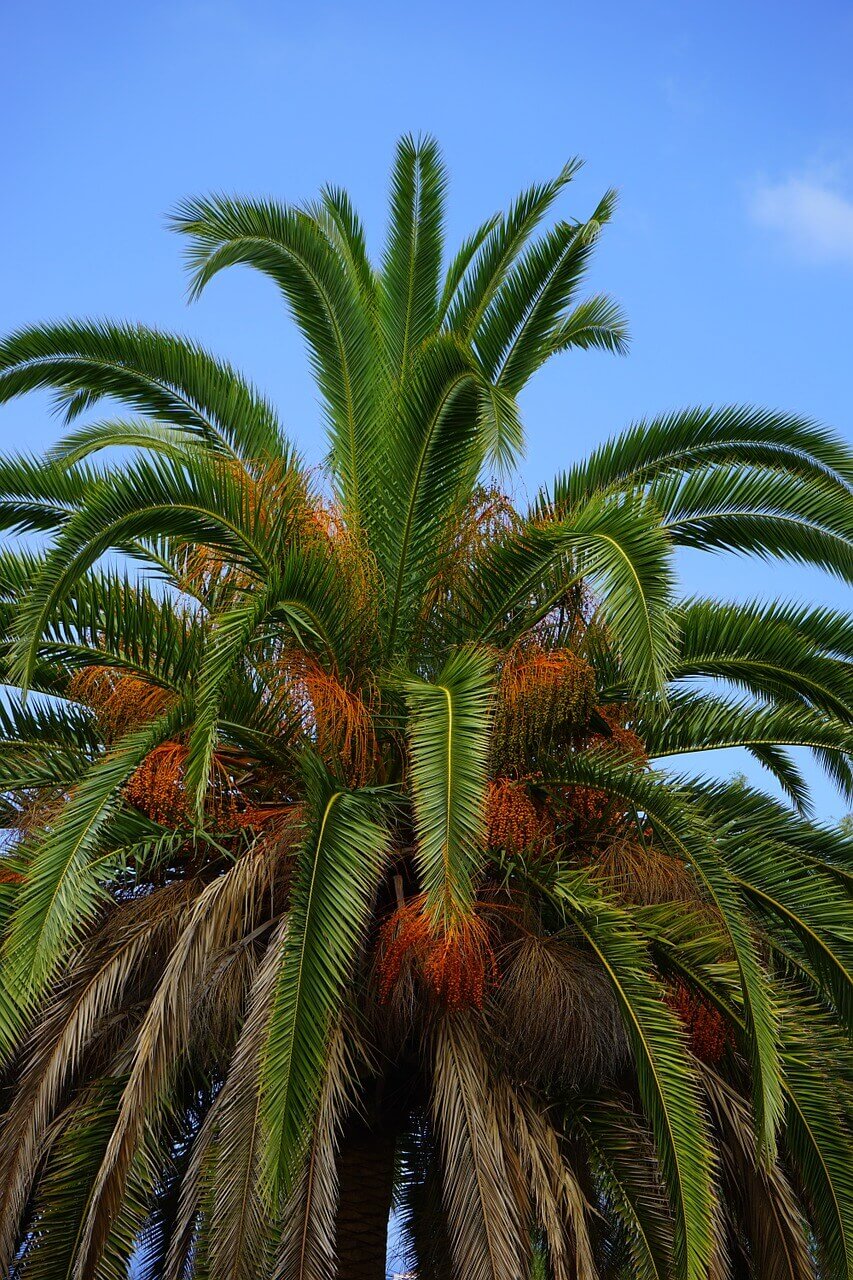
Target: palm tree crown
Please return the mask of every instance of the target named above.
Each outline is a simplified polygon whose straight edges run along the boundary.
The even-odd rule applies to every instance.
[[[523,449],[517,396],[542,363],[571,347],[624,350],[627,330],[613,301],[579,293],[596,240],[615,203],[608,192],[588,219],[542,226],[577,163],[478,227],[447,265],[443,240],[445,173],[434,142],[401,140],[393,168],[387,245],[377,266],[346,193],[331,188],[305,207],[219,197],[186,203],[174,219],[187,244],[193,295],[227,265],[250,264],[277,284],[306,342],[326,415],[329,449],[321,475],[304,467],[269,403],[232,368],[189,340],[138,326],[83,321],[26,328],[0,344],[0,399],[51,387],[70,428],[49,457],[0,461],[3,527],[21,535],[0,557],[4,677],[15,692],[0,707],[6,852],[0,864],[0,1059],[0,1263],[4,1275],[235,1280],[380,1279],[391,1205],[420,1280],[844,1278],[853,1275],[853,1181],[850,1158],[851,836],[810,820],[808,792],[789,749],[807,747],[848,798],[853,794],[853,628],[845,615],[795,604],[679,599],[672,559],[680,546],[797,560],[853,581],[852,456],[832,434],[793,415],[743,408],[689,410],[643,421],[605,443],[522,508],[498,487]],[[773,775],[787,799],[664,768],[668,755],[742,746]],[[107,415],[69,425],[104,400]]]

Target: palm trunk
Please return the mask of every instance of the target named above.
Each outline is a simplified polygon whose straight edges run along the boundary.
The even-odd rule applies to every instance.
[[[360,1125],[350,1129],[345,1136],[339,1159],[339,1175],[340,1195],[337,1222],[338,1277],[342,1280],[385,1280],[387,1235],[392,1193],[394,1161],[394,1144],[392,1135]]]

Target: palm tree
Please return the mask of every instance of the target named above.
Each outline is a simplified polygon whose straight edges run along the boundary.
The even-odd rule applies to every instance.
[[[789,748],[804,748],[853,797],[853,627],[846,615],[799,604],[679,599],[673,557],[684,546],[800,561],[853,580],[853,458],[831,433],[792,415],[742,408],[690,410],[640,422],[562,474],[526,508],[504,492],[523,443],[517,396],[545,360],[573,347],[625,348],[624,320],[609,298],[578,296],[596,238],[615,202],[608,192],[590,218],[539,229],[577,164],[483,223],[446,267],[442,234],[445,174],[434,142],[403,139],[396,150],[387,245],[377,267],[347,195],[332,188],[304,208],[220,197],[187,203],[174,220],[187,242],[195,295],[226,265],[250,264],[277,283],[307,344],[326,414],[330,450],[322,474],[304,467],[268,403],[229,366],[186,339],[139,327],[89,322],[29,327],[0,344],[0,397],[51,387],[70,422],[103,401],[122,407],[69,432],[48,458],[11,457],[0,464],[4,527],[19,534],[0,561],[6,699],[0,707],[6,852],[2,860],[0,1243],[3,1274],[21,1278],[156,1277],[381,1280],[391,1208],[420,1280],[834,1278],[853,1275],[851,1140],[851,835],[810,819],[808,791]],[[786,796],[666,770],[666,758],[723,747],[747,748]]]

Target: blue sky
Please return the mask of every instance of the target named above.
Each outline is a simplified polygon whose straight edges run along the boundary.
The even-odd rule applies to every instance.
[[[814,416],[853,437],[850,360],[853,273],[853,7],[846,3],[627,3],[464,3],[335,5],[186,0],[125,5],[85,2],[8,5],[5,15],[0,98],[4,123],[0,329],[67,315],[127,317],[189,332],[239,364],[275,398],[295,438],[311,459],[322,454],[318,407],[300,344],[270,285],[243,272],[224,276],[191,309],[186,306],[178,240],[165,229],[166,215],[182,197],[215,189],[306,199],[326,180],[349,187],[377,243],[382,228],[388,166],[397,134],[429,130],[440,139],[451,171],[450,230],[456,239],[528,182],[552,175],[571,154],[588,160],[564,201],[565,213],[582,216],[610,184],[621,189],[620,210],[601,243],[592,283],[619,296],[632,322],[633,352],[624,361],[597,354],[566,357],[543,373],[524,398],[530,446],[522,477],[528,489],[635,417],[691,403],[742,401],[774,405]],[[810,571],[688,558],[682,564],[686,589],[735,596],[797,595],[850,608],[850,592]],[[60,432],[43,398],[33,397],[0,410],[0,448],[41,450]],[[828,786],[817,783],[818,808],[829,816],[843,808]]]

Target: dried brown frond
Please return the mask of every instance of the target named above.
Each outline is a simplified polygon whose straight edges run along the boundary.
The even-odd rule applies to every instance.
[[[17,1237],[19,1223],[58,1106],[69,1084],[81,1076],[93,1043],[107,1025],[115,1024],[128,1003],[134,1002],[160,975],[167,953],[197,893],[198,885],[186,880],[118,906],[108,915],[102,927],[83,943],[62,986],[53,992],[50,1004],[33,1031],[23,1056],[16,1089],[0,1124],[0,1273],[5,1275]]]
[[[606,977],[589,956],[567,937],[547,937],[526,932],[497,954],[501,970],[501,984],[493,990],[487,1008],[489,1021],[502,1052],[506,1054],[507,1069],[515,1078],[548,1084],[559,1082],[574,1086],[595,1081],[619,1068],[626,1055],[626,1038],[612,990]]]
[[[682,861],[672,856],[649,837],[643,842],[629,836],[612,839],[604,848],[596,850],[589,863],[592,876],[612,894],[623,902],[646,905],[683,901],[693,903],[703,902],[704,898],[694,877]]]
[[[359,1079],[371,1069],[367,1048],[352,1019],[344,1018],[331,1031],[317,1113],[303,1170],[286,1204],[280,1228],[278,1253],[272,1274],[297,1280],[325,1280],[337,1274],[335,1250],[336,1216],[339,1194],[338,1156],[344,1123],[357,1106]]]
[[[406,971],[416,976],[434,999],[449,1009],[481,1008],[486,991],[497,982],[498,972],[488,924],[480,913],[461,919],[448,926],[439,923],[426,910],[424,897],[420,895],[397,907],[382,927],[378,945],[379,999],[386,1003]]]
[[[756,1147],[754,1119],[749,1102],[708,1066],[701,1069],[701,1078],[712,1116],[722,1140],[719,1144],[727,1205],[744,1227],[756,1275],[771,1277],[775,1280],[813,1280],[815,1272],[809,1249],[809,1234],[796,1194],[780,1161],[767,1162],[761,1159]]]
[[[456,1273],[461,1276],[487,1276],[492,1280],[516,1280],[527,1273],[530,1249],[526,1223],[519,1208],[516,1183],[500,1133],[495,1104],[494,1083],[471,1015],[449,1012],[435,1022],[432,1046],[432,1119],[439,1140],[442,1159],[444,1200]]]
[[[245,1014],[252,983],[257,971],[258,961],[254,946],[242,939],[211,957],[206,974],[199,985],[193,1009],[189,1045],[189,1051],[198,1061],[217,1065],[223,1070],[228,1064]]]
[[[212,1274],[235,1276],[242,1274],[270,1274],[273,1220],[268,1196],[264,1192],[264,1150],[260,1079],[264,1045],[280,966],[286,926],[280,925],[276,931],[255,974],[247,1015],[231,1059],[225,1083],[217,1101],[218,1121],[216,1162],[211,1178],[208,1231]]]
[[[495,1101],[505,1149],[516,1152],[527,1185],[537,1221],[546,1241],[553,1280],[598,1280],[587,1219],[594,1211],[587,1201],[576,1175],[564,1158],[557,1133],[544,1112],[527,1091],[517,1090],[502,1078],[495,1085]]]
[[[585,727],[595,703],[595,675],[591,666],[582,658],[568,649],[544,650],[533,642],[515,649],[503,666],[497,692],[493,741],[493,758],[499,771],[529,773],[540,753],[555,744],[572,742]]]
[[[69,682],[69,696],[89,707],[94,711],[107,739],[112,740],[126,732],[157,718],[174,705],[175,695],[169,690],[141,676],[109,666],[89,666],[76,671]]]
[[[544,805],[535,804],[524,785],[507,778],[498,778],[489,783],[486,804],[487,843],[491,849],[503,849],[511,853],[520,854],[533,851],[546,852],[553,834],[553,824]]]
[[[193,1009],[211,962],[224,948],[255,930],[266,913],[269,892],[278,871],[279,860],[274,851],[260,843],[204,889],[196,902],[169,956],[162,978],[136,1035],[134,1059],[120,1102],[117,1119],[90,1197],[86,1220],[81,1232],[80,1267],[84,1274],[94,1274],[112,1226],[124,1202],[130,1174],[147,1127],[156,1125],[164,1104],[165,1086],[177,1064],[183,1062],[192,1031]]]
[[[236,826],[244,828],[252,828],[264,832],[267,837],[285,837],[297,827],[303,817],[303,807],[297,804],[282,804],[255,802],[249,801],[236,816]]]
[[[207,1244],[212,1213],[218,1146],[219,1113],[222,1101],[221,1089],[208,1109],[192,1145],[188,1164],[181,1180],[176,1211],[163,1270],[163,1280],[186,1280],[193,1265],[198,1268],[207,1264]]]
[[[18,792],[10,802],[17,807],[17,812],[8,819],[10,828],[24,834],[32,833],[39,834],[49,830],[51,826],[67,802],[69,794],[67,786],[56,786]]]

